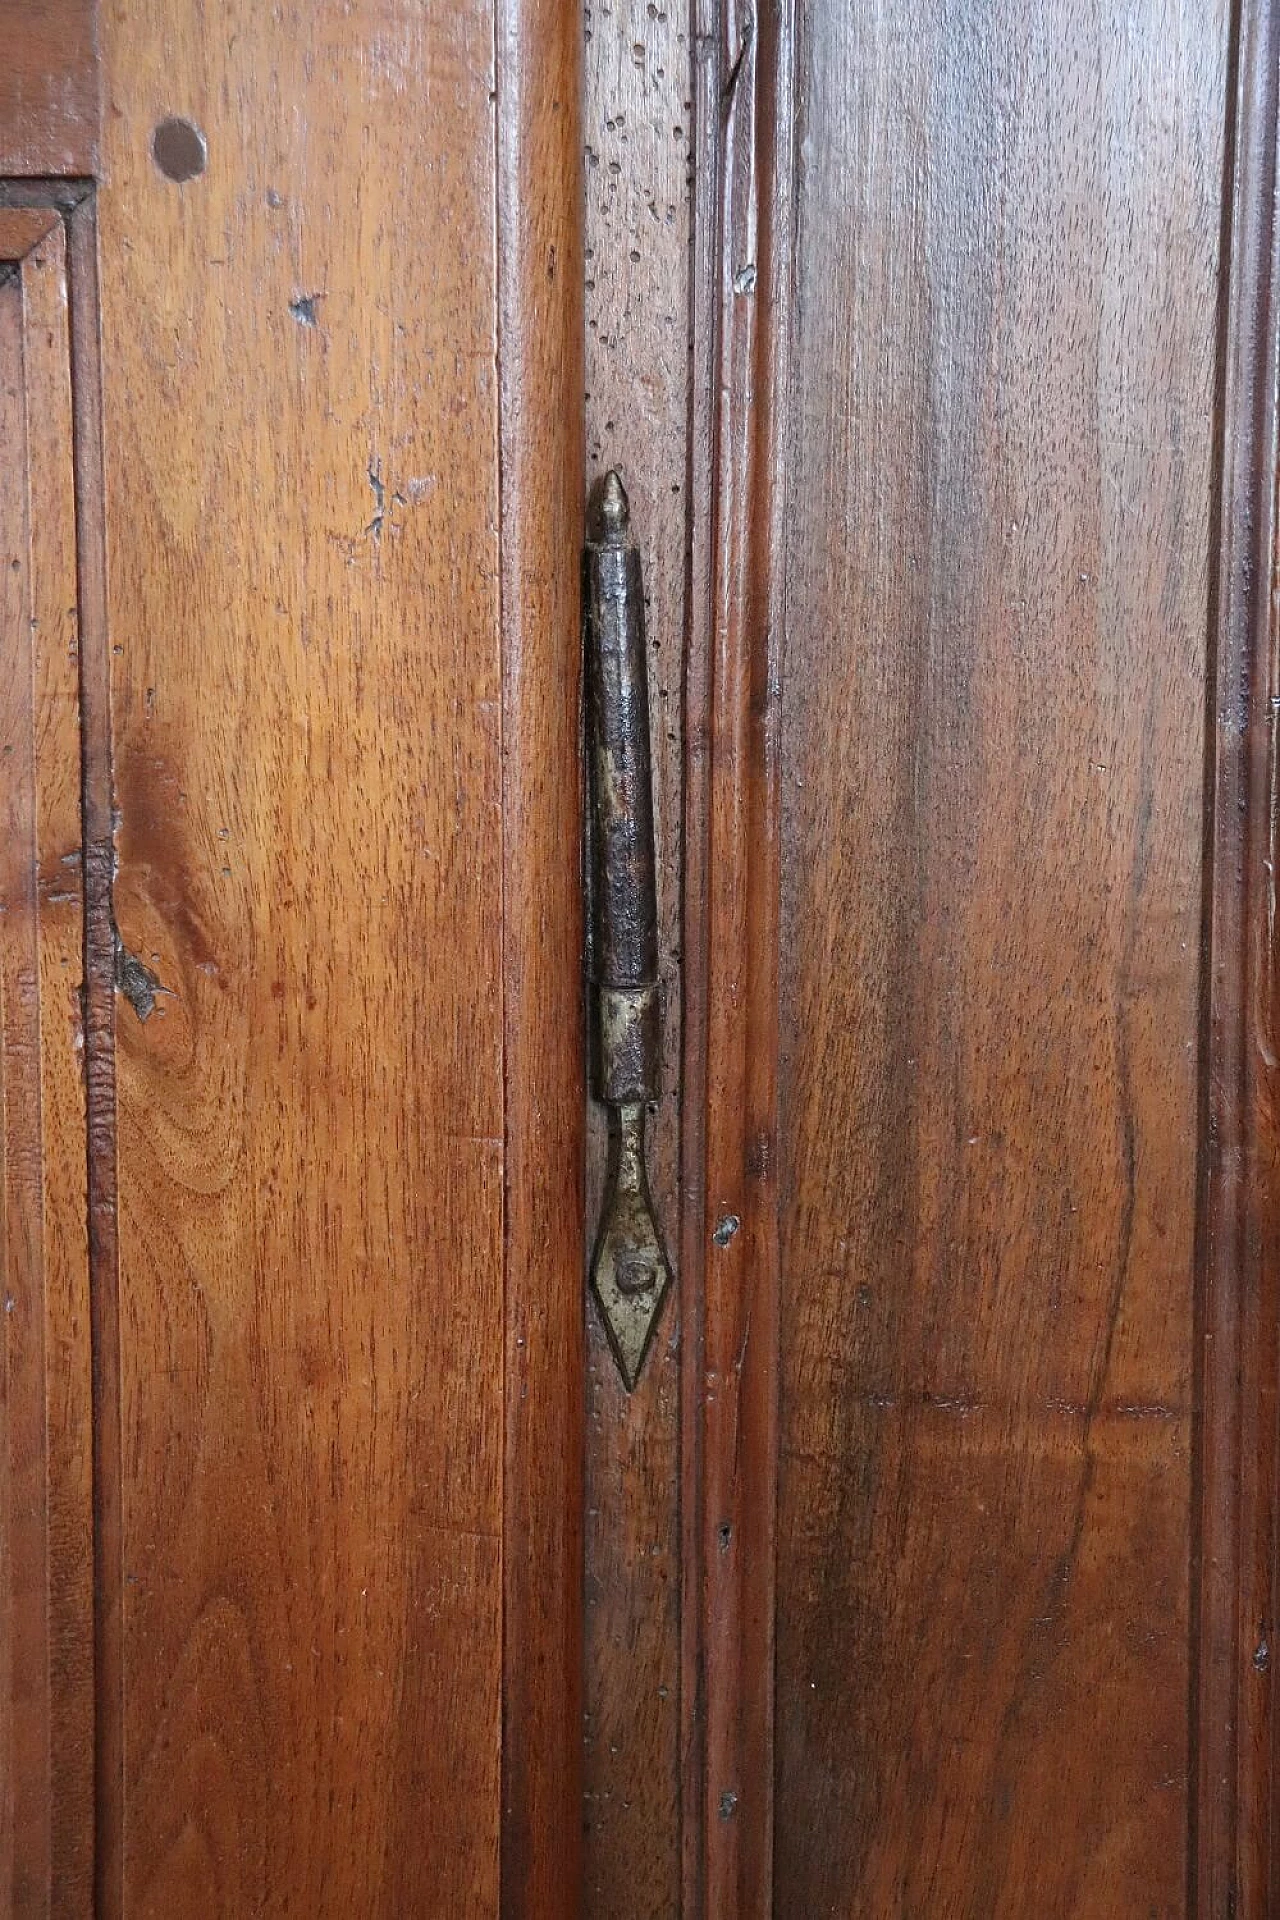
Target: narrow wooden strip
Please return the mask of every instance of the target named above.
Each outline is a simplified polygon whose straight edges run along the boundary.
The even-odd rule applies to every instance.
[[[6,644],[0,773],[6,829],[0,899],[0,1050],[4,1092],[3,1375],[0,1564],[5,1570],[0,1662],[0,1881],[17,1913],[85,1914],[92,1899],[92,1492],[81,996],[82,919],[77,624],[69,350],[63,232],[56,210],[0,211],[0,246],[18,257],[17,272],[0,294],[0,379],[6,464],[2,504]]]
[[[34,786],[40,1069],[42,1213],[46,1379],[50,1732],[49,1799],[52,1863],[51,1904],[54,1914],[86,1914],[92,1897],[93,1773],[92,1411],[83,1052],[83,917],[78,627],[72,413],[65,246],[62,222],[57,219],[22,268],[27,396],[31,613],[36,739]]]
[[[53,217],[69,213],[93,194],[93,181],[80,178],[65,179],[54,176],[36,176],[21,178],[0,176],[0,210],[36,213],[38,217],[36,233],[29,244],[34,245],[49,229]]]
[[[14,1649],[15,1597],[8,1571],[14,1567],[12,1447],[15,1433],[10,1340],[6,1317],[0,1320],[0,1568],[6,1571],[0,1582],[0,1895],[12,1888],[15,1868]],[[16,453],[22,431],[20,362],[21,340],[20,290],[11,279],[0,286],[0,434],[8,456],[0,477],[0,647],[20,631],[25,609],[25,522]],[[4,1044],[11,995],[6,982],[10,927],[7,874],[0,919],[0,1280],[7,1300],[10,1233],[9,1079]],[[12,816],[15,777],[5,764],[12,760],[18,727],[13,705],[18,683],[12,660],[6,658],[0,684],[0,818],[8,847],[13,845]]]
[[[649,1181],[676,1277],[636,1391],[628,1395],[593,1305],[587,1316],[585,1755],[585,1911],[621,1920],[648,1920],[680,1911],[680,1401],[683,1347],[680,1322],[681,908],[683,741],[681,685],[687,532],[689,214],[692,195],[688,101],[693,62],[683,12],[625,0],[610,10],[592,9],[585,80],[586,218],[586,428],[589,484],[611,465],[620,468],[643,561],[650,703],[664,1040],[659,1103],[647,1122]],[[593,1103],[588,1111],[587,1224],[594,1235],[606,1156],[605,1112]]]
[[[779,660],[784,584],[778,565],[783,500],[781,447],[790,299],[791,15],[787,7],[765,20],[736,13],[698,74],[698,160],[708,171],[695,216],[695,384],[692,454],[695,513],[688,723],[690,746],[686,1073],[705,1118],[705,1141],[689,1155],[686,1330],[700,1361],[697,1391],[686,1396],[685,1506],[698,1520],[686,1529],[686,1606],[696,1622],[685,1642],[687,1788],[702,1804],[686,1811],[685,1904],[697,1914],[766,1915],[772,1904],[774,1555],[777,1457],[778,1263],[776,1161]]]
[[[576,1913],[581,1883],[581,1507],[583,1476],[583,1210],[584,1088],[582,1060],[579,734],[579,556],[583,522],[581,87],[580,19],[569,0],[501,0],[497,10],[497,194],[502,711],[503,955],[505,1127],[504,1262],[506,1301],[502,1854],[502,1912],[526,1920]]]
[[[1197,1617],[1189,1900],[1195,1914],[1263,1920],[1280,1895],[1274,1844],[1277,1491],[1276,1419],[1280,1353],[1280,1186],[1274,1171],[1280,1151],[1280,1013],[1275,944],[1277,622],[1275,592],[1277,433],[1276,372],[1280,340],[1277,253],[1277,117],[1280,112],[1280,12],[1258,0],[1246,0],[1239,13],[1222,373],[1219,518],[1212,645],[1208,802],[1199,1316]]]
[[[3,570],[3,624],[0,629],[0,1071],[3,1082],[4,1233],[0,1284],[4,1365],[0,1436],[4,1461],[0,1534],[3,1597],[0,1714],[0,1773],[3,1779],[0,1903],[16,1912],[47,1912],[51,1869],[48,1797],[49,1781],[47,1432],[45,1416],[44,1267],[41,1223],[42,1189],[35,796],[36,722],[32,650],[27,418],[21,283],[17,278],[0,287],[0,422],[6,451],[0,491],[0,566]]]
[[[115,1056],[114,927],[111,896],[113,864],[113,793],[111,763],[110,672],[106,612],[103,449],[95,208],[88,199],[69,212],[67,222],[80,646],[81,779],[84,921],[84,1041],[93,1412],[94,1744],[94,1920],[116,1920],[123,1907],[123,1662],[121,1632],[121,1437]]]
[[[691,366],[688,443],[688,548],[684,661],[685,792],[684,811],[682,1126],[679,1312],[681,1325],[681,1728],[682,1914],[685,1920],[704,1920],[705,1870],[706,1679],[701,1580],[705,1501],[702,1405],[705,1358],[707,998],[711,649],[716,574],[714,555],[720,228],[722,50],[715,7],[702,0],[695,17],[693,88],[694,203],[692,216],[690,300]]]
[[[679,1911],[681,1776],[679,1749],[679,1561],[680,1550],[679,1401],[681,1394],[679,1118],[681,1114],[681,857],[683,853],[683,716],[681,700],[687,535],[687,420],[689,416],[689,90],[693,60],[682,10],[628,0],[608,12],[593,9],[585,75],[585,172],[587,455],[589,482],[616,464],[628,489],[633,529],[644,565],[664,1046],[658,1105],[649,1119],[649,1180],[676,1277],[636,1391],[628,1395],[594,1307],[587,1310],[587,1491],[585,1495],[585,1909],[621,1920],[645,1920]],[[603,1108],[592,1104],[587,1115],[587,1228],[595,1234],[607,1150]]]

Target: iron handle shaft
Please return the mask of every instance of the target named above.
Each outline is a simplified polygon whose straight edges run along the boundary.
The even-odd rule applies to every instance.
[[[590,957],[595,1095],[610,1109],[610,1146],[604,1205],[592,1263],[592,1282],[616,1359],[629,1390],[637,1383],[671,1276],[650,1194],[645,1155],[645,1108],[658,1094],[661,1045],[657,901],[647,674],[640,553],[630,539],[629,505],[620,478],[611,471],[593,497],[584,558],[587,712],[592,848]]]

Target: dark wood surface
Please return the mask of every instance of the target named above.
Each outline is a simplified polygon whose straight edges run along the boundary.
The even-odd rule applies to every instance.
[[[14,1916],[85,1913],[91,1897],[93,1842],[92,1414],[81,972],[83,929],[75,499],[65,235],[56,211],[0,209],[0,411],[5,457],[0,499],[0,569],[4,598],[0,760],[3,764],[4,854],[0,880],[0,1147],[4,1253],[0,1279],[0,1903]]]
[[[1108,8],[903,5],[876,17],[811,0],[800,37],[801,126],[782,743],[782,1375],[778,1569],[776,1910],[785,1913],[1107,1916],[1186,1912],[1191,1774],[1193,1439],[1202,797],[1228,23],[1225,6]]]
[[[0,1451],[0,1884],[15,1914],[501,1913],[520,1919],[838,1915],[1264,1918],[1280,1901],[1273,1852],[1277,1378],[1273,917],[1277,34],[1272,9],[915,0],[877,14],[816,0],[769,8],[496,4],[112,9],[102,15],[104,152],[92,10],[0,4],[0,224],[0,415],[6,607],[0,1025],[4,1302]],[[678,1281],[639,1390],[626,1396],[583,1288],[603,1143],[581,1076],[577,560],[585,479],[620,465],[646,560],[665,1008],[665,1082],[651,1162]],[[102,174],[98,203],[20,176]]]
[[[19,176],[93,176],[98,170],[100,101],[97,55],[97,0],[0,0],[0,178]]]

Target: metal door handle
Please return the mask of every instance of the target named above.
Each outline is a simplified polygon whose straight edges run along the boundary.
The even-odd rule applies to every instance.
[[[587,730],[591,792],[589,945],[596,1094],[609,1108],[609,1151],[604,1202],[591,1265],[591,1278],[612,1348],[629,1391],[639,1378],[671,1276],[649,1189],[645,1155],[645,1107],[658,1096],[661,1035],[651,760],[640,554],[630,541],[628,500],[617,472],[610,472],[596,492],[589,518],[584,570],[585,623],[587,642]]]

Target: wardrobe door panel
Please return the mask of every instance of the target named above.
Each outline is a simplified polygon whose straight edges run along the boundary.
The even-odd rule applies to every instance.
[[[1195,1292],[1203,782],[1228,35],[1227,8],[1105,7],[906,4],[873,14],[809,0],[799,22],[797,172],[781,735],[781,1292],[776,1725],[776,1905],[779,1913],[1136,1915],[1185,1911],[1192,1782]]]

